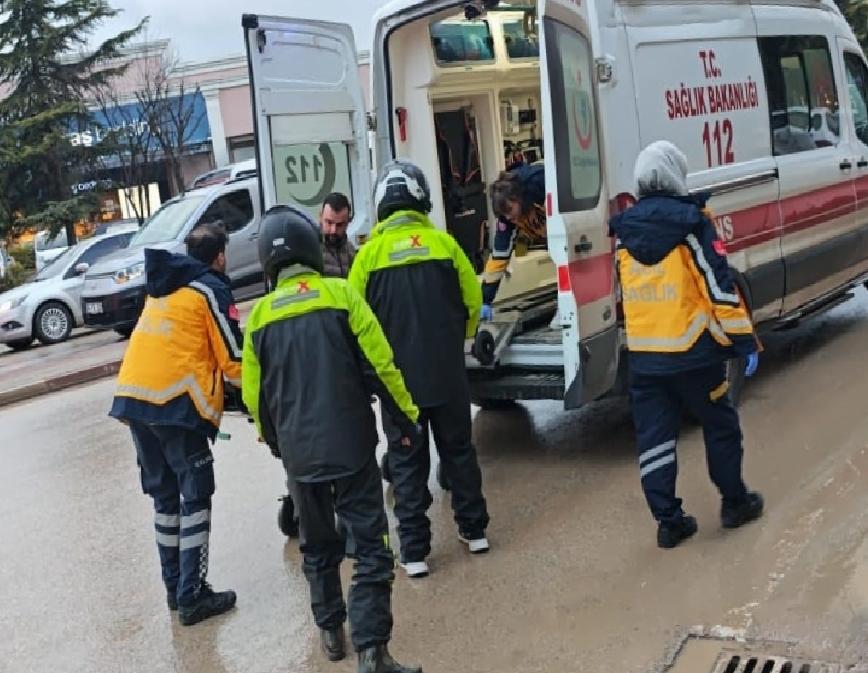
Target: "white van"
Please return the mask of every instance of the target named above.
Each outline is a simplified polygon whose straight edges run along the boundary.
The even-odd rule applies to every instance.
[[[497,298],[491,362],[469,362],[475,400],[562,399],[569,409],[617,390],[623,378],[622,329],[608,219],[632,201],[632,170],[639,151],[653,140],[671,139],[689,156],[691,189],[710,191],[716,225],[756,321],[766,327],[781,326],[844,301],[852,287],[868,278],[868,70],[854,35],[831,0],[698,1],[684,0],[395,0],[376,15],[371,58],[373,112],[366,118],[352,32],[348,26],[289,18],[243,17],[251,73],[263,209],[285,201],[312,202],[328,187],[339,185],[354,195],[356,234],[365,234],[372,222],[368,128],[375,128],[374,151],[377,166],[395,157],[409,157],[425,170],[433,187],[433,221],[452,230],[472,257],[481,252],[456,218],[475,209],[477,228],[491,221],[484,191],[517,150],[546,165],[548,249],[514,258]],[[454,147],[465,148],[456,161]],[[743,368],[731,367],[735,379]]]

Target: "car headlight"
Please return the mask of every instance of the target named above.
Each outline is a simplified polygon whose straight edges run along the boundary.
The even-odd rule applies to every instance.
[[[140,277],[144,274],[144,269],[145,267],[144,262],[140,262],[133,265],[117,271],[113,276],[113,280],[118,284],[125,284],[134,280]]]
[[[0,304],[0,312],[8,311],[16,308],[23,304],[27,297],[25,296],[21,296],[14,299],[7,300],[1,303]]]

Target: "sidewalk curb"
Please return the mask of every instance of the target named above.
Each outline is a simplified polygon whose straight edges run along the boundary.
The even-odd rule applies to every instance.
[[[76,371],[67,373],[6,391],[0,391],[0,407],[6,406],[47,394],[55,392],[115,375],[119,371],[122,359],[112,361],[89,367]]]

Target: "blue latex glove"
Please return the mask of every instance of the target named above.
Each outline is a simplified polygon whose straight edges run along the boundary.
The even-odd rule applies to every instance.
[[[490,304],[483,304],[481,308],[480,317],[481,321],[489,321],[493,320],[493,310]]]
[[[759,362],[759,356],[758,352],[753,352],[748,355],[746,359],[745,376],[749,378],[753,376],[756,372],[758,368]]]

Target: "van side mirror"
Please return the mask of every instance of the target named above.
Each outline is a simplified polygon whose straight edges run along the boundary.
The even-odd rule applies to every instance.
[[[90,266],[87,262],[81,262],[74,267],[75,275],[83,275],[89,270]]]

